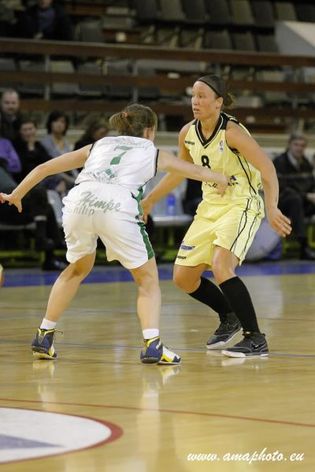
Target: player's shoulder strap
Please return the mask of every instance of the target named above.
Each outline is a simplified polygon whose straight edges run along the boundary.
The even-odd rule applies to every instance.
[[[237,118],[231,115],[224,112],[221,112],[221,115],[223,119],[223,122],[221,127],[222,129],[226,129],[227,125],[228,122],[231,121],[237,124],[241,124],[240,123],[237,119]]]
[[[222,124],[221,129],[226,129],[228,122],[232,122],[235,123],[240,126],[249,134],[251,134],[250,133],[246,127],[235,117],[232,115],[228,114],[224,112],[221,112],[221,115],[223,119],[223,123]]]

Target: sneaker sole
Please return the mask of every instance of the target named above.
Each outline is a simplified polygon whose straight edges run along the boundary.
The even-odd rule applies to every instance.
[[[156,364],[160,361],[159,360],[158,358],[148,357],[149,358],[144,358],[140,359],[142,363],[147,364]]]
[[[47,353],[48,352],[40,351],[40,349],[36,350],[36,348],[33,348],[33,357],[36,359],[43,359],[54,360],[58,357],[56,356],[58,355],[52,356]]]
[[[38,360],[42,359],[49,360],[54,360],[57,358],[55,357],[49,356],[48,354],[42,353],[33,352],[33,355],[34,359]]]
[[[235,358],[243,358],[262,357],[266,357],[270,354],[268,352],[258,353],[245,354],[241,352],[231,352],[226,350],[222,350],[222,354],[228,357]]]
[[[175,365],[179,365],[181,363],[181,359],[180,361],[172,362],[160,360],[157,364],[160,365],[171,365],[171,366]]]
[[[218,350],[222,349],[220,348],[226,346],[234,337],[242,331],[242,328],[241,328],[233,334],[227,341],[220,341],[216,343],[208,345],[207,343],[206,345],[207,349],[212,350]]]

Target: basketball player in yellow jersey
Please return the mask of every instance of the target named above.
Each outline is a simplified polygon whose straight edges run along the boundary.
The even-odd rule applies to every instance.
[[[194,120],[184,126],[179,135],[179,158],[231,176],[228,189],[221,198],[215,192],[215,184],[203,184],[203,198],[197,209],[194,219],[181,244],[174,267],[174,283],[189,295],[212,308],[220,316],[220,325],[207,342],[208,349],[223,348],[243,328],[244,339],[233,347],[222,350],[223,354],[232,357],[268,356],[268,346],[264,335],[259,330],[255,311],[249,292],[240,278],[236,276],[235,269],[244,259],[264,215],[264,204],[258,192],[263,188],[267,218],[272,228],[283,237],[291,233],[290,220],[282,214],[278,207],[278,180],[272,162],[245,128],[234,118],[224,113],[222,109],[232,103],[231,97],[226,90],[225,82],[218,76],[208,75],[198,79],[193,85],[192,98],[192,108]],[[153,205],[180,183],[183,179],[167,174],[143,201],[144,213],[149,213]],[[208,267],[212,270],[216,284],[201,276]]]

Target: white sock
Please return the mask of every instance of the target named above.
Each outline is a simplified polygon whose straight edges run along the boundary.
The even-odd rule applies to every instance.
[[[141,332],[143,332],[143,338],[146,340],[151,339],[157,337],[159,337],[159,329],[145,329]]]
[[[40,329],[44,329],[46,330],[53,329],[55,328],[57,323],[44,318],[42,321],[41,326],[40,324]]]

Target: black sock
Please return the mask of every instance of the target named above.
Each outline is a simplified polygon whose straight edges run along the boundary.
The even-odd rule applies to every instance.
[[[227,320],[226,315],[232,311],[230,306],[224,295],[218,287],[208,279],[201,277],[201,281],[200,285],[197,290],[193,292],[188,294],[193,298],[205,304],[211,308],[218,313],[221,323]]]
[[[254,307],[248,290],[242,280],[236,276],[220,284],[221,289],[229,303],[240,322],[244,331],[255,332],[260,332],[258,327],[256,315]]]

